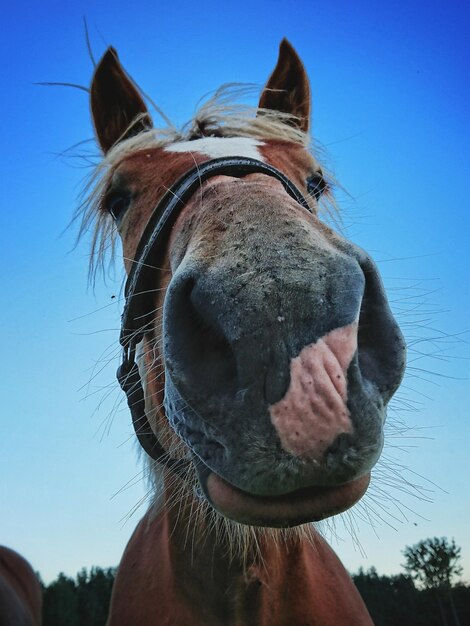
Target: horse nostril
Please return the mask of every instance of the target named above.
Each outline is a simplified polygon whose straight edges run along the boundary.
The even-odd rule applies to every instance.
[[[382,394],[386,403],[400,384],[404,372],[406,348],[402,334],[391,312],[378,271],[374,264],[369,257],[364,256],[360,261],[366,281],[364,294],[361,306],[359,321],[358,342],[359,365],[363,377],[374,383]]]
[[[164,332],[165,336],[165,359],[174,380],[185,388],[191,386],[191,393],[203,393],[209,396],[236,392],[236,365],[232,347],[217,322],[217,313],[215,305],[198,286],[194,276],[183,278],[179,277],[177,283],[170,286],[165,312]]]

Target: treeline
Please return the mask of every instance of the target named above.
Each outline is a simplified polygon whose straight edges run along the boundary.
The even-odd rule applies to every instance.
[[[411,576],[402,574],[390,576],[382,576],[378,574],[374,567],[366,571],[361,570],[352,577],[367,607],[376,626],[465,626],[470,624],[470,586],[459,583],[448,587],[417,589]]]
[[[116,568],[103,569],[98,567],[92,567],[90,571],[83,569],[78,573],[75,579],[66,576],[62,573],[49,585],[42,584],[43,590],[43,626],[105,626],[107,618],[112,587],[116,572]]]
[[[380,576],[374,567],[367,571],[359,570],[353,579],[369,610],[376,626],[462,626],[470,624],[470,586],[458,584],[445,589],[418,589],[409,575]],[[43,626],[105,626],[107,617],[112,586],[116,572],[116,568],[102,569],[94,566],[89,572],[84,568],[74,579],[61,574],[51,583],[43,588]]]

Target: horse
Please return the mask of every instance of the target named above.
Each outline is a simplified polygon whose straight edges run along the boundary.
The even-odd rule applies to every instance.
[[[156,129],[142,92],[124,70],[113,47],[108,49],[95,69],[90,90],[91,114],[96,138],[103,155],[92,177],[82,227],[93,227],[92,262],[96,267],[105,251],[120,239],[127,278],[120,340],[124,357],[117,376],[126,395],[136,434],[145,451],[156,495],[125,548],[113,590],[107,626],[222,626],[363,626],[373,623],[346,570],[313,523],[348,510],[366,493],[372,468],[381,454],[387,404],[401,382],[405,365],[405,341],[389,307],[378,270],[369,255],[322,220],[320,207],[332,197],[332,179],[309,150],[311,97],[308,75],[294,47],[285,39],[280,43],[278,61],[260,96],[258,107],[237,106],[223,89],[201,107],[194,119],[180,131],[172,126]]]
[[[40,626],[42,622],[42,592],[40,583],[35,573],[28,562],[16,552],[4,546],[0,546],[0,626]]]

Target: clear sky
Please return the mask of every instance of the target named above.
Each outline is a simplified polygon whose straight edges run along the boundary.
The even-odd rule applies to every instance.
[[[350,570],[375,565],[383,573],[399,573],[403,546],[433,535],[453,537],[463,549],[465,579],[470,581],[469,426],[469,247],[469,72],[468,3],[430,0],[387,3],[303,0],[223,3],[212,1],[166,3],[84,2],[20,1],[3,6],[1,47],[2,123],[0,165],[3,180],[0,219],[2,361],[0,382],[2,391],[0,451],[0,542],[21,551],[48,582],[61,570],[73,576],[82,566],[117,564],[124,546],[145,507],[131,514],[146,494],[127,411],[115,379],[122,271],[104,283],[99,279],[95,291],[87,288],[87,241],[73,249],[76,227],[66,230],[90,166],[71,156],[81,150],[94,151],[92,142],[59,157],[76,143],[93,137],[85,91],[35,86],[39,81],[64,81],[88,85],[92,71],[81,20],[87,16],[94,55],[98,58],[111,43],[129,72],[176,123],[186,122],[200,97],[225,82],[264,83],[276,61],[279,40],[286,35],[300,53],[310,76],[314,101],[313,135],[328,152],[328,164],[349,194],[340,193],[346,235],[373,254],[379,264],[392,301],[411,346],[409,372],[391,413],[391,428],[383,463],[376,471],[368,511],[382,513],[383,523],[362,522],[363,510],[354,516],[362,552],[347,531],[351,517],[339,522],[333,545]],[[408,496],[406,482],[422,485],[422,499]],[[405,433],[399,419],[414,429]]]

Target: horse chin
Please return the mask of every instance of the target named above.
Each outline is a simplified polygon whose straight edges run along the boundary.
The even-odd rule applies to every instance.
[[[350,482],[334,486],[311,486],[278,496],[265,496],[255,495],[234,486],[206,466],[202,467],[198,463],[197,470],[198,478],[205,496],[213,508],[220,514],[239,523],[255,526],[285,528],[296,526],[305,523],[318,521],[345,511],[362,498],[368,487],[370,480],[370,471]]]

